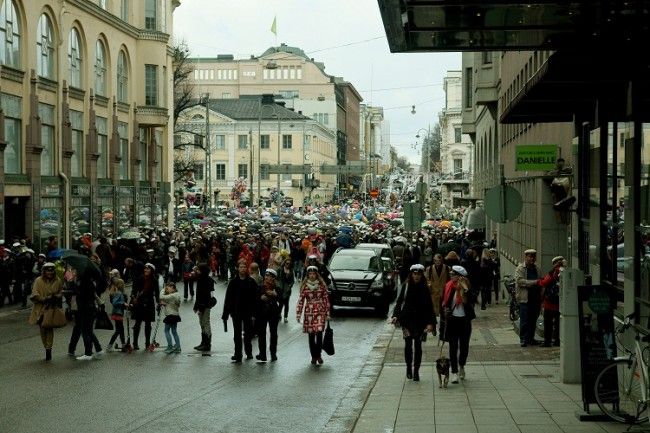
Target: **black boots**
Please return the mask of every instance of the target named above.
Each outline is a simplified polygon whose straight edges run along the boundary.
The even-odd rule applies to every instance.
[[[211,336],[202,333],[201,336],[201,341],[200,345],[194,347],[195,350],[200,351],[210,351],[211,349]]]
[[[45,349],[46,354],[45,359],[45,361],[51,361],[52,357],[52,349]]]

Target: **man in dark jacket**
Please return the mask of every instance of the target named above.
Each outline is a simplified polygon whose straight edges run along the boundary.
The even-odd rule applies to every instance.
[[[233,327],[234,355],[230,358],[233,362],[238,363],[242,361],[242,329],[243,333],[244,350],[246,355],[246,359],[252,359],[253,312],[256,306],[256,298],[258,287],[256,282],[250,276],[248,272],[248,267],[245,261],[241,260],[238,264],[238,276],[229,281],[226,291],[222,316],[225,325],[229,317],[232,317]]]
[[[172,282],[177,283],[181,278],[181,269],[182,267],[181,262],[175,255],[177,251],[175,247],[170,247],[168,251],[168,255],[163,264],[165,282]]]

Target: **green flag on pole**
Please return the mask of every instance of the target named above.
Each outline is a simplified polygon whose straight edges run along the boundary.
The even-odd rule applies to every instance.
[[[274,19],[270,30],[271,30],[272,34],[273,32],[276,37],[277,35],[277,17],[274,17]]]

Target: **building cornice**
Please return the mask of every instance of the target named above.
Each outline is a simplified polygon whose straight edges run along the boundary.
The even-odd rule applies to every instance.
[[[103,21],[112,27],[117,29],[132,37],[137,39],[158,41],[167,43],[169,41],[170,35],[162,32],[140,29],[124,21],[118,17],[100,7],[96,4],[86,0],[67,0],[73,5],[77,7],[81,10]],[[178,0],[174,0],[174,3],[180,4]]]

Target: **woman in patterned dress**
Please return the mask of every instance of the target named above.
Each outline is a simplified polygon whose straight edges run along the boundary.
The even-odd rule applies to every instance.
[[[297,305],[297,310],[296,317],[299,324],[304,311],[303,331],[308,334],[309,345],[311,356],[311,364],[324,364],[321,355],[323,337],[326,321],[329,320],[330,304],[326,284],[320,275],[316,266],[309,266],[307,269],[307,276],[303,281],[300,288],[300,293]]]

